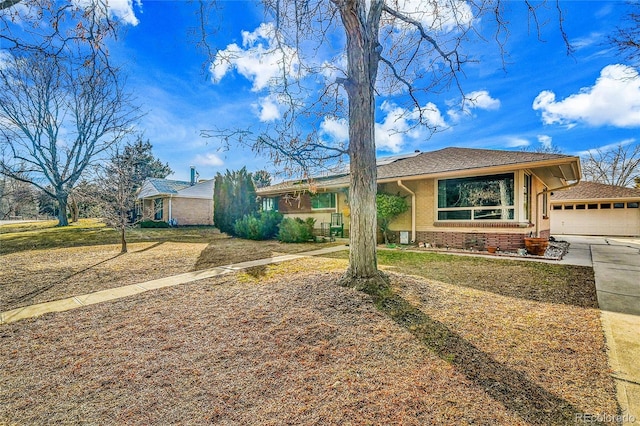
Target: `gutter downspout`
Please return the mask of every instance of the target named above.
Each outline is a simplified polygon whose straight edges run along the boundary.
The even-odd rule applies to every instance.
[[[567,189],[577,185],[580,181],[580,177],[576,181],[570,184],[555,188],[549,189],[548,188],[536,194],[536,220],[535,231],[536,237],[539,237],[539,219],[538,221],[540,204],[539,201],[539,197],[544,194],[559,190]]]
[[[172,195],[170,195],[169,198],[169,205],[168,214],[169,218],[168,223],[171,223],[172,219]]]
[[[398,180],[397,183],[398,186],[408,192],[411,196],[411,241],[412,243],[416,241],[416,194],[402,183],[402,180]]]

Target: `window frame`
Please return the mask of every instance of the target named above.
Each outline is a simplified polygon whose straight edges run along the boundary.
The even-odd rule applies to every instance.
[[[324,192],[320,193],[312,194],[310,198],[311,198],[310,202],[312,210],[336,210],[337,206],[337,194],[332,192]],[[322,199],[320,198],[326,196],[330,196],[331,198],[328,206],[314,206],[314,201]]]
[[[517,192],[517,172],[507,172],[505,173],[499,173],[480,175],[435,179],[435,216],[436,222],[476,222],[480,223],[501,222],[510,222],[512,223],[517,221],[517,200],[519,196]],[[440,207],[441,195],[441,182],[452,181],[481,181],[482,177],[488,180],[495,180],[500,177],[511,180],[511,204],[506,206],[498,205],[481,205],[457,207]],[[502,216],[506,214],[507,218],[502,217],[498,218],[490,218],[484,219],[477,216],[484,211],[490,211],[498,213]],[[443,217],[442,213],[449,212],[453,214],[462,214],[466,217],[456,218]]]
[[[155,198],[153,201],[153,206],[154,220],[163,220],[164,206],[163,198]]]
[[[262,197],[261,203],[261,207],[262,211],[271,211],[278,212],[279,202],[279,197],[275,196],[277,197]],[[265,208],[265,204],[267,207],[269,208]]]

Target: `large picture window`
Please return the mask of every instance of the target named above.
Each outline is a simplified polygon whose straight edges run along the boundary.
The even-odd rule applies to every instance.
[[[438,180],[438,220],[514,220],[514,173],[505,174]]]
[[[312,209],[328,209],[336,207],[336,198],[334,193],[321,193],[311,196],[311,203]]]

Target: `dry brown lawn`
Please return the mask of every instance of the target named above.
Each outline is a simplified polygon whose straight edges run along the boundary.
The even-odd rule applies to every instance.
[[[128,243],[129,253],[120,255],[120,246],[116,244],[25,250],[0,256],[3,267],[0,271],[0,312],[20,307],[125,285],[133,284],[196,270],[233,263],[266,258],[288,253],[296,253],[324,247],[328,244],[283,244],[276,241],[259,242],[232,238],[222,234],[208,236],[209,242],[156,241]]]
[[[0,326],[0,424],[243,424],[480,424],[574,424],[577,413],[615,414],[618,408],[607,364],[598,311],[593,306],[594,291],[576,290],[571,303],[557,303],[553,296],[521,297],[501,288],[510,283],[495,281],[492,289],[392,273],[392,293],[373,299],[367,294],[334,285],[346,264],[344,260],[316,258],[253,269],[249,271],[141,294],[134,297]]]

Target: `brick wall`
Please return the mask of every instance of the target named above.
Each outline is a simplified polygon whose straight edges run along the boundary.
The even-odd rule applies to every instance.
[[[184,225],[213,225],[213,200],[185,198],[173,198],[171,201],[171,212],[172,218],[176,219],[179,226]],[[163,217],[164,220],[168,220],[168,210],[169,200],[165,198],[164,207],[167,211],[167,215]]]
[[[524,238],[529,234],[515,233],[475,232],[437,231],[417,231],[416,236],[418,242],[428,243],[436,247],[446,247],[460,249],[465,249],[474,248],[480,250],[485,250],[489,246],[499,247],[503,251],[514,251],[520,248],[524,248]],[[390,232],[390,240],[393,242],[399,242],[399,232]],[[379,235],[379,243],[384,241]],[[540,236],[545,237],[545,235]]]

